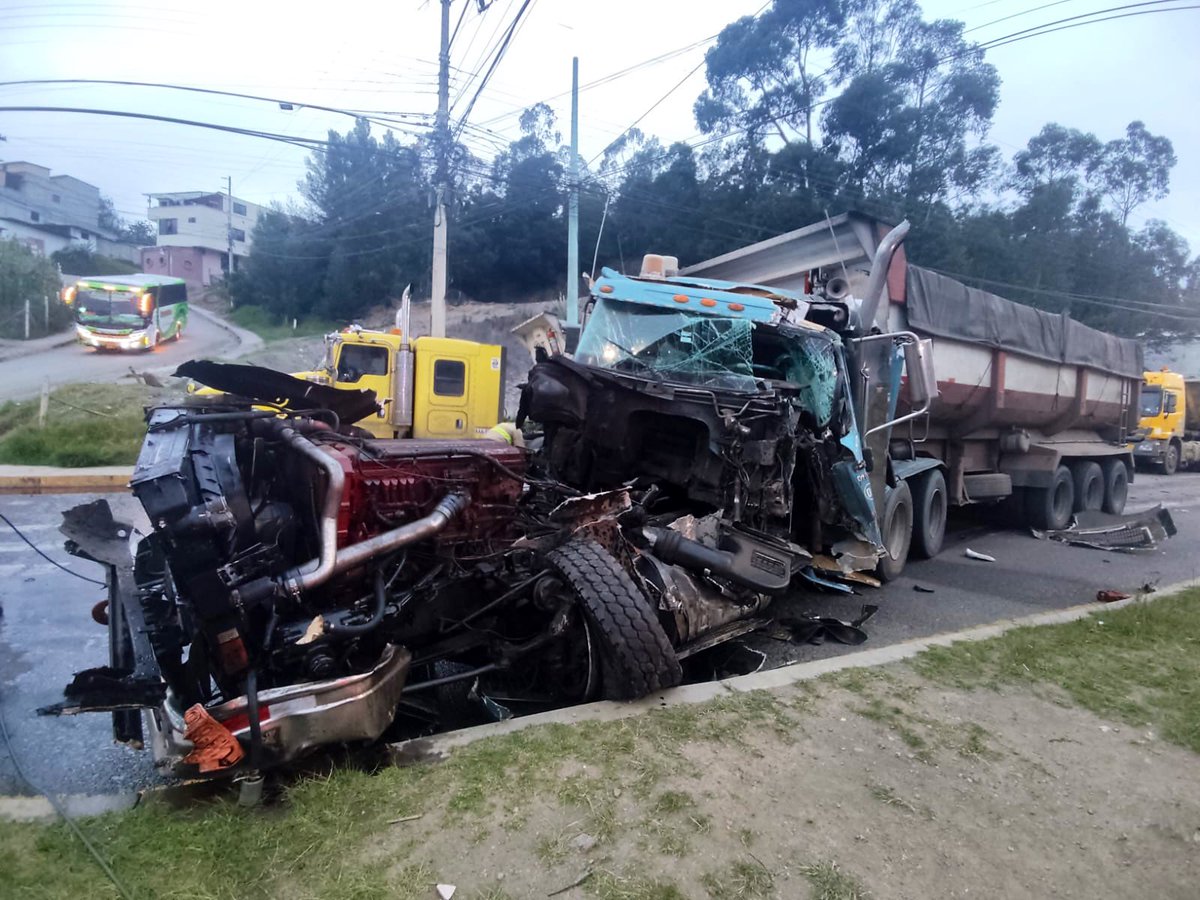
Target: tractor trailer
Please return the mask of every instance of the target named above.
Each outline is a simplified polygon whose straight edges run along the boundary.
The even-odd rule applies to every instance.
[[[1143,366],[1141,345],[966,285],[931,270],[908,264],[903,246],[894,254],[886,276],[886,301],[879,304],[874,325],[882,332],[908,331],[932,340],[938,394],[927,415],[892,429],[886,446],[869,447],[876,467],[886,461],[892,479],[908,484],[912,508],[899,516],[912,519],[912,552],[931,557],[940,549],[948,506],[1013,499],[1026,523],[1041,530],[1066,528],[1074,512],[1088,509],[1122,513],[1134,470],[1129,438],[1137,430]],[[890,227],[866,216],[845,214],[689,267],[684,275],[744,281],[836,297],[864,296],[874,251]],[[886,532],[889,516],[880,516]]]

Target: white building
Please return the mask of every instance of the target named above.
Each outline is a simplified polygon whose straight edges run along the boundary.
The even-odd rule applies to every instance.
[[[114,234],[100,228],[100,191],[96,186],[67,175],[52,175],[48,168],[24,161],[0,162],[0,239],[15,239],[45,256],[73,246],[81,246],[93,252],[137,261],[137,248],[119,242]]]
[[[222,278],[229,267],[228,257],[229,241],[232,236],[234,271],[248,254],[253,231],[261,210],[259,206],[219,192],[179,192],[149,195],[153,203],[147,215],[157,228],[156,246],[142,249],[142,268],[145,273],[178,277],[202,285],[208,285]]]

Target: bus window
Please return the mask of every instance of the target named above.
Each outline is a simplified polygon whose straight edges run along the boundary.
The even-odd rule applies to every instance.
[[[356,382],[364,376],[380,376],[388,374],[388,351],[386,347],[355,344],[342,344],[337,369],[337,381],[342,382]]]

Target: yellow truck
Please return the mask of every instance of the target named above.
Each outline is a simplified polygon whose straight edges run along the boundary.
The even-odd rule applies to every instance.
[[[374,391],[379,403],[378,412],[354,423],[379,438],[426,438],[445,439],[485,437],[502,421],[506,362],[503,346],[464,340],[426,336],[410,338],[409,293],[406,289],[393,329],[373,331],[354,324],[328,336],[325,366],[314,371],[291,373],[294,377],[342,389]],[[192,384],[188,390],[199,395],[213,395],[219,392]]]
[[[1200,462],[1200,380],[1189,379],[1164,367],[1161,371],[1145,372],[1141,391],[1139,429],[1145,433],[1142,438],[1134,447],[1135,463],[1146,466],[1154,466],[1167,475]]]

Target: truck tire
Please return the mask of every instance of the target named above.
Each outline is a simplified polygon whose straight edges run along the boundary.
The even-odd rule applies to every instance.
[[[926,559],[934,557],[939,553],[943,543],[947,521],[948,501],[945,477],[940,469],[933,469],[919,475],[911,484],[914,517],[909,555]]]
[[[891,582],[900,576],[906,563],[913,536],[913,500],[911,490],[906,482],[900,481],[895,487],[886,489],[881,533],[886,553],[877,564],[876,575],[882,582]]]
[[[1103,511],[1117,516],[1123,513],[1128,495],[1129,473],[1124,461],[1118,458],[1110,458],[1101,463],[1104,491]]]
[[[679,684],[682,679],[682,669],[670,641],[649,601],[614,557],[594,541],[576,539],[548,554],[548,561],[577,600],[599,646],[602,696],[607,699],[635,699]]]
[[[1074,481],[1070,470],[1067,466],[1061,465],[1055,470],[1050,487],[1028,489],[1025,496],[1025,509],[1029,524],[1040,530],[1057,530],[1066,528],[1070,521],[1074,507]]]
[[[1070,463],[1074,486],[1074,501],[1073,508],[1075,512],[1100,510],[1104,503],[1105,491],[1105,484],[1101,466],[1096,462],[1088,460],[1078,460]]]
[[[1165,475],[1172,475],[1176,473],[1179,467],[1180,457],[1180,448],[1178,444],[1173,441],[1168,445],[1160,465],[1161,473]]]

